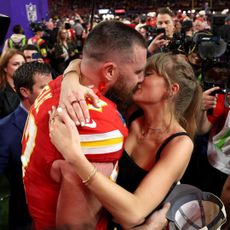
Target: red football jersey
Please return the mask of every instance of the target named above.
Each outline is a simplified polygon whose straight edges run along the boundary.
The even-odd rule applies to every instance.
[[[36,100],[29,113],[22,140],[22,150],[23,176],[27,200],[30,213],[34,221],[35,229],[43,229],[55,227],[55,219],[57,202],[60,186],[60,184],[54,181],[50,175],[50,170],[53,162],[63,158],[52,144],[49,137],[49,117],[48,112],[52,106],[58,106],[61,82],[61,77],[59,77],[46,86]],[[91,162],[115,162],[121,157],[124,140],[128,133],[127,129],[118,112],[115,104],[97,92],[100,102],[100,107],[96,108],[88,101],[88,106],[90,113],[91,121],[83,127],[79,127],[80,138],[83,152]]]

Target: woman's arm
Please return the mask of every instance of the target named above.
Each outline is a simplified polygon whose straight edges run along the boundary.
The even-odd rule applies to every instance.
[[[80,75],[81,75],[80,68],[80,63],[81,63],[80,59],[76,59],[71,62],[67,68],[64,73],[62,82],[61,86],[61,90],[59,104],[60,107],[65,108],[68,112],[71,118],[77,125],[81,125],[84,126],[84,124],[90,121],[90,116],[85,98],[90,98],[91,102],[96,108],[97,106],[98,97],[97,96],[91,88],[87,87],[84,86],[79,83]]]
[[[95,171],[94,167],[85,157],[81,150],[79,135],[76,127],[66,112],[64,110],[59,112],[59,115],[52,114],[50,120],[50,135],[52,143],[55,145],[59,152],[63,154],[64,158],[74,166],[77,173],[85,184],[96,196],[102,204],[114,217],[117,221],[125,227],[132,227],[142,223],[147,215],[159,205],[166,195],[174,182],[179,180],[183,174],[189,161],[193,147],[192,141],[186,136],[177,137],[168,144],[162,153],[161,158],[158,162],[142,181],[134,194],[132,194],[113,182],[103,175]]]

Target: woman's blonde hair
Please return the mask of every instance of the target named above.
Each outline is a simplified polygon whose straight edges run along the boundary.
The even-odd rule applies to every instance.
[[[146,72],[153,70],[155,71],[166,80],[167,85],[169,86],[174,83],[177,83],[179,86],[179,90],[175,97],[175,102],[172,106],[172,111],[180,124],[190,135],[193,138],[197,129],[198,120],[200,116],[201,107],[202,101],[202,89],[194,74],[193,70],[191,66],[183,56],[169,53],[160,53],[154,55],[149,58],[147,64],[146,68]]]
[[[57,41],[58,43],[62,43],[61,35],[63,31],[66,31],[66,37],[67,35],[66,39],[69,40],[67,33],[67,31],[64,27],[60,27],[58,31],[57,37]]]

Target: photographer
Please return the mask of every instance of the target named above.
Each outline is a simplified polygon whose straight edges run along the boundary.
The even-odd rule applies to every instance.
[[[157,16],[156,23],[157,28],[155,30],[155,35],[156,35],[148,47],[149,56],[150,55],[160,52],[171,52],[177,54],[188,54],[190,51],[192,31],[192,21],[189,21],[183,22],[182,27],[180,32],[176,32],[175,25],[175,23],[173,19],[173,12],[168,8],[161,8]]]
[[[170,39],[174,38],[173,37],[174,30],[175,30],[173,18],[174,15],[172,11],[167,7],[168,8],[160,8],[156,19],[156,24],[157,28],[164,28],[165,30],[165,34],[163,33],[158,34],[153,40],[148,47],[148,50],[149,54],[157,53],[158,52],[162,52],[162,49],[168,46]]]
[[[226,179],[230,173],[230,165],[228,147],[229,149],[229,121],[230,117],[229,110],[229,80],[230,72],[229,63],[225,62],[223,58],[226,52],[226,43],[221,39],[219,39],[215,36],[211,36],[207,34],[206,36],[197,40],[197,51],[201,59],[202,75],[202,79],[204,88],[203,97],[203,105],[199,127],[201,136],[197,136],[195,144],[195,148],[188,168],[182,181],[182,182],[194,185],[203,190],[211,192],[218,196],[220,196],[226,207],[227,214],[230,215],[229,201],[230,187],[230,179]],[[227,227],[230,224],[226,224]]]

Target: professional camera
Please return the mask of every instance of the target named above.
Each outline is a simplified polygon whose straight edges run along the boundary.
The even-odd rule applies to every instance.
[[[189,54],[192,44],[192,38],[186,34],[192,29],[193,25],[192,21],[190,20],[186,20],[182,22],[181,32],[174,33],[173,36],[173,37],[169,45],[169,49],[174,53],[178,54],[179,53],[185,54],[185,55]]]
[[[220,89],[214,92],[213,94],[225,94],[225,106],[229,108],[230,102],[229,98],[230,92],[230,65],[224,56],[227,48],[227,44],[224,40],[217,36],[212,35],[202,36],[198,41],[197,48],[199,56],[202,58],[202,66],[203,86],[204,90],[214,87],[219,85]]]
[[[188,54],[190,50],[190,48],[192,44],[192,39],[188,36],[186,36],[186,32],[182,30],[182,31],[178,33],[174,33],[173,36],[173,37],[169,44],[167,48],[173,53],[176,54],[180,54],[180,53],[184,54]]]
[[[166,39],[166,33],[164,28],[153,28],[153,27],[149,25],[145,25],[145,26],[142,27],[146,29],[146,30],[149,41],[152,41],[157,35],[162,34],[163,34],[163,37],[161,38]]]

